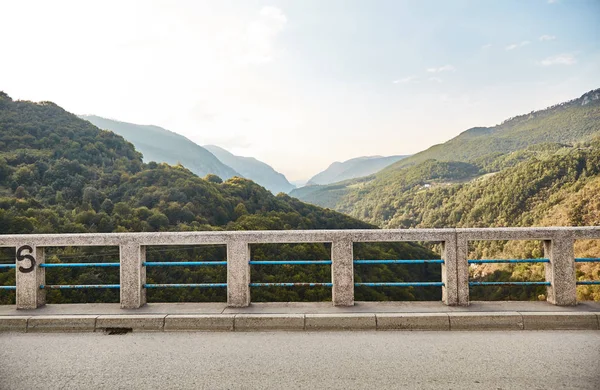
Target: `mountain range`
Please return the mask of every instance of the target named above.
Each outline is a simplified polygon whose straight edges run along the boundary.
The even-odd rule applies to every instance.
[[[289,183],[283,174],[276,171],[269,165],[254,158],[237,156],[217,146],[211,145],[202,147],[185,137],[176,133],[160,127],[151,125],[142,125],[118,121],[93,115],[83,115],[79,117],[85,119],[99,128],[109,130],[120,135],[133,144],[138,151],[142,153],[145,162],[163,162],[173,165],[180,164],[189,169],[197,175],[202,177],[212,173],[223,179],[227,179],[235,176],[248,178],[263,186],[275,194],[281,192],[289,193],[295,186]]]
[[[343,162],[333,162],[328,168],[309,179],[306,185],[323,185],[340,182],[346,180],[366,176],[375,173],[388,166],[406,157],[399,155],[397,156],[366,156],[354,158]]]
[[[121,136],[134,145],[137,151],[141,152],[145,162],[164,162],[172,165],[181,164],[199,176],[203,177],[208,174],[215,174],[223,179],[227,179],[234,176],[240,176],[235,170],[223,163],[209,151],[181,135],[163,128],[152,125],[142,125],[118,121],[93,115],[83,115],[79,117],[84,119],[101,129],[109,130]]]
[[[573,147],[578,143],[591,140],[600,133],[600,88],[589,92],[576,99],[541,110],[511,118],[494,127],[476,127],[465,131],[453,139],[401,160],[372,175],[327,185],[306,187],[294,191],[293,195],[304,201],[337,210],[384,227],[394,227],[400,212],[398,201],[410,189],[430,189],[437,186],[462,186],[478,177],[487,177],[531,158],[539,158],[539,152],[534,149]],[[420,222],[408,225],[418,226]]]
[[[203,147],[209,151],[223,163],[232,168],[244,177],[250,179],[266,188],[275,194],[281,192],[288,193],[296,187],[288,181],[284,175],[274,170],[271,166],[252,157],[247,157],[237,156],[220,147],[213,145],[204,145]]]

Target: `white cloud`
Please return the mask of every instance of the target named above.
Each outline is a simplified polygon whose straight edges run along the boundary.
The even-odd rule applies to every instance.
[[[492,45],[493,44],[489,43],[484,45],[480,48],[484,49],[488,49],[492,47]]]
[[[393,84],[405,84],[414,82],[418,82],[418,80],[419,80],[417,76],[410,76],[392,81]]]
[[[530,44],[530,41],[521,41],[523,42],[511,44],[507,46],[506,47],[505,49],[510,51],[511,50],[515,50],[513,49],[520,48],[526,46]]]
[[[547,3],[549,4],[553,4],[558,3],[558,0],[548,0]]]
[[[448,71],[454,71],[456,70],[455,67],[449,64],[448,64],[441,67],[435,67],[429,68],[428,67],[427,72],[432,73],[436,73]]]
[[[275,7],[267,6],[260,10],[258,18],[249,23],[243,35],[242,40],[244,44],[242,53],[237,56],[237,60],[241,63],[246,64],[260,64],[272,61],[274,53],[274,43],[277,35],[283,31],[287,22],[287,18],[281,9]]]
[[[540,63],[542,66],[563,65],[572,65],[576,63],[577,61],[575,57],[573,55],[569,54],[562,54],[550,57],[549,57],[541,61]]]
[[[550,35],[543,35],[539,37],[540,42],[541,41],[548,41],[555,40],[556,38],[556,36]]]
[[[431,77],[427,80],[434,82],[441,83],[444,81],[440,78],[436,77]]]

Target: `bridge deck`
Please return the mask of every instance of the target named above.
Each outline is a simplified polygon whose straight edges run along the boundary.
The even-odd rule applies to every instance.
[[[135,310],[121,309],[118,304],[72,304],[50,305],[34,310],[19,310],[6,306],[0,308],[0,331],[19,332],[106,332],[153,331],[261,331],[280,330],[311,331],[334,330],[569,330],[600,330],[600,303],[587,302],[573,307],[559,307],[543,302],[476,302],[468,307],[450,307],[438,302],[361,302],[351,307],[336,307],[327,302],[319,303],[256,303],[244,308],[228,308],[225,304],[211,303],[150,304]]]

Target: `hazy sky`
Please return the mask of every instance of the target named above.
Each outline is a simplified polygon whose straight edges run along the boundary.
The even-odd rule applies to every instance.
[[[76,114],[93,114],[129,122],[158,125],[184,135],[200,144],[215,143],[237,154],[256,157],[274,166],[291,180],[308,178],[333,162],[363,155],[411,154],[449,139],[472,126],[493,126],[506,118],[576,97],[589,90],[600,87],[600,0],[518,0],[404,1],[398,0],[196,1],[57,1],[0,0],[0,88],[15,99],[50,100]]]

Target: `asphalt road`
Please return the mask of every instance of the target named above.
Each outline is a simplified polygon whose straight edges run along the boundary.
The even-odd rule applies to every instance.
[[[331,389],[416,388],[463,389],[467,388],[496,389],[553,389],[557,388],[600,389],[600,331],[518,331],[514,332],[353,332],[175,333],[138,333],[122,335],[86,334],[0,334],[0,389],[171,389],[326,388]]]

